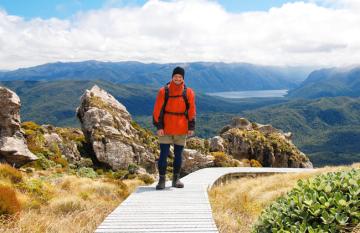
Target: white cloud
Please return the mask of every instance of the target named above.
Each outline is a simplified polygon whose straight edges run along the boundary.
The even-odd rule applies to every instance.
[[[92,59],[110,61],[135,60],[146,62],[218,61],[231,62],[245,62],[268,65],[303,65],[342,66],[360,62],[360,7],[356,7],[357,0],[316,0],[312,3],[297,2],[285,4],[281,7],[262,12],[229,13],[214,1],[201,0],[167,1],[151,0],[141,7],[105,8],[104,9],[82,12],[67,20],[62,20],[54,18],[46,20],[38,18],[27,21],[20,17],[10,15],[0,9],[0,69],[11,69],[58,61],[78,61]],[[332,4],[332,7],[325,7],[324,4]]]

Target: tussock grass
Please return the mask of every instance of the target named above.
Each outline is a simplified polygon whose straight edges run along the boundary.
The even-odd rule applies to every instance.
[[[262,210],[279,197],[284,195],[294,187],[299,179],[306,179],[324,173],[344,170],[348,170],[353,168],[360,169],[360,162],[351,166],[327,167],[316,169],[311,173],[279,174],[267,176],[259,176],[255,178],[243,178],[232,181],[226,185],[222,185],[212,188],[209,192],[209,198],[213,212],[213,215],[220,232],[232,232],[247,233],[251,231],[251,226],[257,219],[261,213]]]
[[[139,180],[126,180],[122,181],[108,178],[98,178],[94,179],[70,175],[65,173],[59,174],[53,171],[45,170],[47,171],[38,171],[33,174],[22,174],[22,181],[14,184],[6,177],[0,177],[0,185],[13,189],[12,197],[17,197],[17,201],[19,205],[13,215],[0,215],[0,233],[7,232],[28,233],[39,232],[57,232],[61,233],[76,232],[93,232],[109,213],[115,209],[126,197],[140,185],[144,185],[144,182]]]
[[[0,185],[0,215],[4,215],[5,216],[9,215],[13,215],[20,211],[21,207],[20,203],[16,195],[16,194],[15,190],[11,187],[2,185]]]
[[[22,176],[21,172],[11,166],[7,164],[1,164],[0,162],[0,179],[8,179],[13,183],[18,183],[22,181]]]

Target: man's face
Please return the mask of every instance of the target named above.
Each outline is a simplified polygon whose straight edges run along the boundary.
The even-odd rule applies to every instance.
[[[175,74],[172,78],[173,82],[177,85],[181,85],[182,84],[184,80],[182,75],[178,74]]]

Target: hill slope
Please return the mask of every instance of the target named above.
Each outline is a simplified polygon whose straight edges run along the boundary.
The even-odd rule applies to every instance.
[[[298,87],[292,90],[290,90],[287,96],[293,98],[311,98],[328,97],[343,96],[360,97],[360,67],[356,67],[349,69],[334,69],[336,68],[318,70],[311,73],[307,79]]]

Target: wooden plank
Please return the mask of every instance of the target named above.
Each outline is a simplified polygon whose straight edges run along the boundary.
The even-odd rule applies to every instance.
[[[102,233],[125,232],[180,232],[218,232],[217,228],[213,219],[211,207],[208,199],[207,190],[213,186],[221,178],[228,175],[237,177],[249,174],[269,174],[289,172],[308,172],[313,170],[311,169],[275,168],[205,168],[192,173],[186,176],[181,179],[186,186],[182,189],[170,187],[172,182],[168,181],[164,190],[155,190],[155,185],[138,187],[136,191],[132,194],[108,216],[98,228],[96,232]]]

